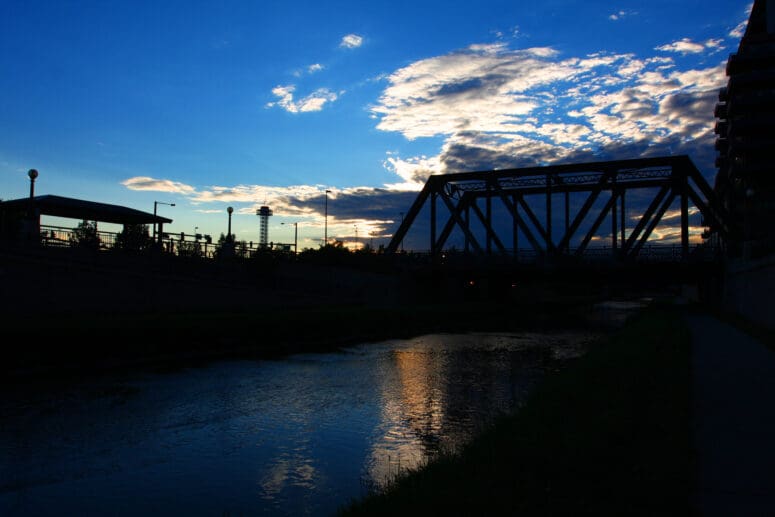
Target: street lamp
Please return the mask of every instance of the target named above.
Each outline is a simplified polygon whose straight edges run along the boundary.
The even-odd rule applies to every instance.
[[[38,171],[35,169],[31,169],[28,171],[28,175],[30,179],[30,199],[32,200],[34,197],[34,185],[35,181],[38,176]]]
[[[198,226],[195,226],[194,231],[194,236],[195,240],[198,240],[197,235]]]
[[[157,205],[162,204],[160,205],[165,205],[173,207],[175,206],[175,203],[168,203],[164,202],[154,201],[154,211],[153,213],[154,217],[153,234],[154,240],[156,240],[157,234],[157,223],[156,219],[157,211]],[[159,242],[161,242],[161,235],[159,235]]]
[[[227,236],[230,241],[231,239],[231,219],[233,211],[233,207],[229,206],[227,209],[228,215],[228,231]]]
[[[293,224],[294,226],[294,254],[298,254],[297,244],[298,226],[298,222],[294,222],[292,223],[288,223],[289,224]],[[285,225],[287,223],[282,222],[281,221],[281,225]]]
[[[39,224],[39,217],[35,217],[34,200],[34,185],[35,181],[38,176],[38,172],[35,168],[28,171],[28,176],[30,179],[30,193],[28,207],[28,215],[30,227],[30,237],[32,238],[39,235],[40,231]]]
[[[356,244],[355,246],[357,250],[358,240],[358,229],[357,225],[354,225],[355,233],[355,237]]]
[[[328,194],[332,192],[329,190],[325,190],[325,209],[324,236],[324,246],[327,245],[328,241],[327,234],[327,214]]]

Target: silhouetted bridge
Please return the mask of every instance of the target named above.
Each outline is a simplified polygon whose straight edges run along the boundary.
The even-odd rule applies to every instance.
[[[676,156],[459,173],[431,176],[409,210],[387,248],[387,253],[395,253],[408,232],[424,212],[428,215],[429,251],[435,257],[440,257],[454,232],[461,238],[464,253],[482,256],[511,256],[514,261],[555,262],[573,258],[577,260],[599,256],[602,248],[608,258],[620,262],[632,261],[648,254],[665,261],[685,261],[694,256],[703,261],[714,254],[706,251],[723,247],[731,231],[729,219],[712,189],[688,156]],[[656,246],[650,238],[663,219],[680,219],[679,252],[653,253]],[[712,236],[705,245],[706,253],[690,249],[690,215],[700,212],[706,237]],[[665,217],[672,204],[678,204],[677,212]],[[505,245],[504,231],[510,233],[510,246]],[[601,229],[607,219],[610,223],[610,231]],[[520,248],[520,239],[525,239],[530,246]],[[603,248],[599,244],[610,239],[610,244]]]

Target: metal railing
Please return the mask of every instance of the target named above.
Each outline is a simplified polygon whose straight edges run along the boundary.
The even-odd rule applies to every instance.
[[[201,234],[192,234],[163,232],[161,242],[161,248],[164,252],[179,256],[198,257],[212,259],[217,256],[218,245],[212,242],[208,237]],[[73,228],[49,225],[40,225],[40,244],[46,247],[78,247],[78,232]],[[250,258],[260,253],[269,251],[276,252],[291,252],[293,245],[284,243],[271,243],[266,247],[262,247],[251,241],[236,241],[234,245],[234,256],[242,258]],[[111,250],[115,247],[119,233],[97,230],[96,233],[99,250]]]

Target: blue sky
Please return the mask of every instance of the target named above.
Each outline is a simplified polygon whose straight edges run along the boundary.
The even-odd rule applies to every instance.
[[[293,222],[298,222],[300,248],[320,245],[323,234],[324,191],[330,189],[328,235],[346,241],[355,235],[384,244],[429,174],[650,155],[689,154],[710,181],[714,178],[713,111],[728,55],[736,51],[748,17],[751,0],[594,1],[362,2],[170,2],[29,1],[0,4],[0,199],[13,199],[28,195],[27,169],[39,169],[36,192],[120,204],[152,213],[154,200],[177,204],[158,211],[173,220],[171,232],[226,233],[226,206],[234,206],[232,229],[239,240],[258,241],[259,224],[255,211],[262,203],[271,206],[270,241],[293,242]]]

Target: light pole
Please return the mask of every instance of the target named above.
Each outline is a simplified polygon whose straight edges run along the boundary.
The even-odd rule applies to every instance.
[[[195,240],[198,240],[196,236],[197,236],[197,234],[198,226],[195,226],[194,230],[194,234]]]
[[[35,181],[38,176],[38,171],[35,169],[31,169],[28,171],[28,175],[30,179],[30,199],[32,200],[34,197],[34,185]]]
[[[355,233],[355,239],[356,243],[355,246],[357,250],[358,244],[358,229],[357,225],[354,225]]]
[[[294,222],[292,223],[288,223],[289,224],[293,224],[294,228],[294,254],[298,254],[297,244],[298,228],[298,222]],[[285,225],[287,223],[282,222],[281,221],[281,225]]]
[[[324,220],[325,218],[324,227],[324,246],[327,245],[328,241],[327,236],[327,214],[328,194],[332,192],[329,190],[325,190],[325,212]]]
[[[175,206],[175,203],[168,203],[164,202],[154,201],[154,211],[153,213],[154,217],[153,234],[154,240],[156,240],[157,234],[157,223],[156,219],[157,211],[157,205],[162,204],[160,205],[165,205],[173,207]],[[161,243],[161,234],[159,234],[159,243]]]
[[[30,179],[30,191],[28,207],[29,230],[30,232],[28,235],[31,240],[39,238],[40,229],[39,228],[39,218],[35,217],[34,200],[34,185],[35,181],[38,176],[38,172],[35,168],[28,171],[28,176]]]
[[[233,211],[233,207],[229,206],[227,209],[228,215],[228,228],[227,237],[230,241],[231,239],[231,219]]]

